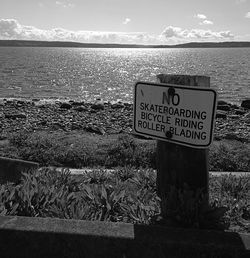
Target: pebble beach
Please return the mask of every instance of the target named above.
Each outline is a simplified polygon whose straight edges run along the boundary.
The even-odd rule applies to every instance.
[[[45,131],[49,132],[60,131],[70,132],[73,131],[84,131],[95,134],[104,135],[127,133],[132,133],[133,115],[133,104],[120,102],[106,102],[98,99],[93,103],[76,101],[62,101],[58,100],[54,101],[35,99],[28,100],[20,99],[1,99],[0,104],[0,115],[1,119],[0,130],[0,135],[1,139],[7,138],[10,133],[24,132]],[[250,100],[244,100],[240,106],[222,101],[218,101],[217,108],[214,132],[214,139],[219,140],[226,139],[249,143],[250,141]]]

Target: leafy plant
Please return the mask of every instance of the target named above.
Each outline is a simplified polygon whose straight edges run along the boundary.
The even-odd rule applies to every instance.
[[[92,173],[86,173],[84,176],[83,182],[85,183],[96,184],[103,184],[106,180],[107,182],[108,176],[109,178],[108,172],[103,169],[94,169],[90,172]]]
[[[47,168],[42,168],[30,173],[24,173],[21,181],[18,185],[10,184],[0,185],[0,215],[11,215],[41,217],[54,217],[68,219],[76,219],[139,223],[148,224],[155,223],[159,220],[161,211],[160,204],[161,201],[156,192],[156,174],[154,170],[150,169],[138,169],[126,167],[108,174],[103,169],[95,170],[93,174],[87,171],[84,176],[72,176],[67,169],[58,170]],[[167,195],[166,203],[162,203],[161,207],[164,207],[166,214],[170,221],[180,226],[198,228],[211,228],[216,229],[227,228],[230,223],[230,230],[238,227],[241,231],[249,232],[250,206],[250,194],[249,177],[220,176],[220,177],[210,177],[210,203],[208,206],[207,197],[203,195],[201,190],[195,193],[186,186],[181,190],[171,187]]]

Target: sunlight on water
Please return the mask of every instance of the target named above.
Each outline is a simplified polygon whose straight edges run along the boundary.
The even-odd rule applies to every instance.
[[[227,100],[231,102],[240,102],[243,98],[250,97],[250,48],[206,49],[91,49],[69,48],[18,48],[0,47],[0,91],[1,97],[11,97],[66,98],[73,99],[94,100],[97,96],[109,101],[120,99],[124,101],[132,101],[133,97],[133,88],[136,81],[156,81],[156,75],[161,73],[178,74],[205,75],[211,77],[211,87],[217,90],[221,99]]]

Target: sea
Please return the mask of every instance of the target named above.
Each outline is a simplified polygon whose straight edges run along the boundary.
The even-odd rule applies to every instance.
[[[121,48],[59,48],[37,47],[0,47],[0,98],[51,99],[81,100],[90,102],[100,98],[106,101],[115,101],[132,102],[134,85],[137,81],[156,82],[156,74],[171,74],[204,75],[210,77],[211,87],[218,92],[219,99],[238,105],[243,99],[250,98],[250,48],[191,48],[143,49]]]

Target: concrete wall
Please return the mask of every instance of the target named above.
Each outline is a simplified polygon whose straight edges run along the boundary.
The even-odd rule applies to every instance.
[[[20,180],[22,171],[23,172],[26,172],[30,170],[35,169],[39,167],[39,164],[34,162],[25,161],[23,160],[0,157],[0,183],[13,182],[17,182]]]
[[[59,219],[0,216],[0,257],[61,257],[89,257],[130,258],[141,257],[145,258],[166,257],[188,257],[192,258],[199,257],[224,257],[226,258],[234,257],[250,258],[250,234],[239,234],[235,233],[201,230],[195,230],[170,228],[159,226],[146,226],[121,223],[99,222],[72,220],[65,220]]]

